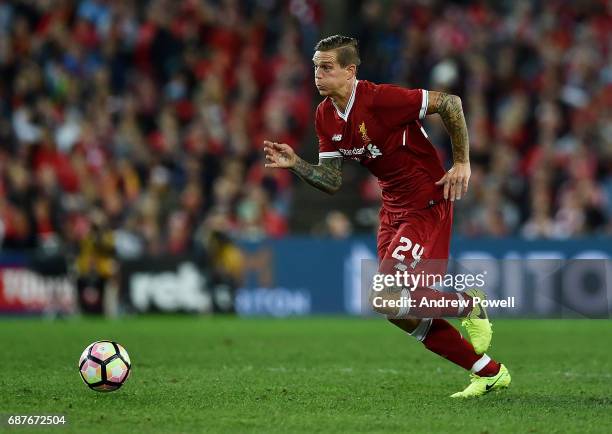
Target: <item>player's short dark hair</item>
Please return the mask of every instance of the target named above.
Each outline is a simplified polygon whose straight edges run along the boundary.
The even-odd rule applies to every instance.
[[[327,51],[336,50],[337,54],[337,60],[341,67],[345,67],[352,64],[359,66],[361,62],[360,59],[357,39],[340,35],[333,35],[320,40],[314,47],[315,51]]]

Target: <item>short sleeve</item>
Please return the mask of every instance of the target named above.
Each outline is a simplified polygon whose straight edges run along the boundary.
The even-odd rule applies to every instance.
[[[315,122],[315,128],[318,139],[319,145],[319,158],[329,158],[342,157],[342,155],[337,149],[333,142],[333,136],[326,132],[325,124],[323,118],[321,107],[319,106],[316,111]]]
[[[384,84],[377,86],[373,99],[373,107],[375,112],[383,122],[392,127],[400,127],[405,125],[410,122],[424,118],[427,112],[428,98],[428,91],[423,89],[409,89],[393,85]]]

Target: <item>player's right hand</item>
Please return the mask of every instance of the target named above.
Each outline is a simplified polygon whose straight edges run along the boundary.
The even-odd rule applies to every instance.
[[[444,198],[453,201],[462,199],[460,198],[467,193],[469,181],[471,175],[470,162],[462,163],[457,161],[442,178],[434,184],[437,185],[444,185]]]
[[[284,143],[278,143],[265,140],[264,145],[265,161],[266,159],[265,167],[276,168],[291,168],[295,166],[297,160],[297,156],[293,149],[288,145]]]

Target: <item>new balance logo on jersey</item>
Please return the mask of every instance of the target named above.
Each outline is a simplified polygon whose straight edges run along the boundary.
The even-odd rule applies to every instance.
[[[342,134],[334,134],[332,137],[332,141],[337,142],[341,141],[342,139]]]

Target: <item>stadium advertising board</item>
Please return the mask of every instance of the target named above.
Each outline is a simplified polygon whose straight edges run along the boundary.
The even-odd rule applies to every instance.
[[[612,255],[605,241],[593,239],[570,241],[539,241],[527,243],[519,239],[475,240],[458,239],[452,246],[452,259],[448,265],[449,273],[455,277],[469,275],[484,279],[484,288],[490,300],[499,300],[499,305],[490,306],[490,313],[495,316],[536,317],[571,317],[608,318],[612,309]],[[359,237],[343,240],[329,240],[294,237],[259,245],[254,243],[243,246],[247,254],[256,254],[264,248],[271,252],[267,267],[248,270],[247,279],[237,295],[237,312],[242,315],[266,315],[277,316],[319,314],[365,314],[364,297],[377,267],[374,238]],[[266,290],[258,280],[258,272],[273,270]]]
[[[27,314],[68,314],[76,311],[76,292],[74,284],[68,277],[65,262],[61,257],[40,257],[18,254],[2,254],[0,258],[0,314],[20,315]]]
[[[203,259],[196,256],[182,256],[180,257],[146,257],[121,262],[121,287],[122,301],[129,307],[138,312],[186,312],[199,313],[222,312],[233,312],[234,306],[234,298],[232,286],[221,279],[216,278],[211,270]]]

